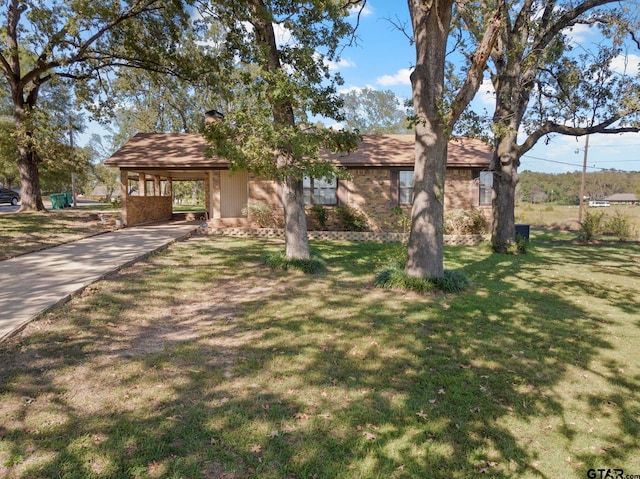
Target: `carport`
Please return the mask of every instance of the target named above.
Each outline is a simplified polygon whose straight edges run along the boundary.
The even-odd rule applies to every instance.
[[[248,172],[229,172],[229,161],[213,156],[209,158],[205,154],[207,146],[205,139],[200,134],[178,134],[138,133],[104,163],[108,166],[119,168],[120,173],[122,208],[122,219],[125,225],[131,226],[170,219],[173,212],[173,185],[174,181],[193,180],[203,181],[205,186],[205,206],[209,218],[241,218],[243,208],[248,204]]]

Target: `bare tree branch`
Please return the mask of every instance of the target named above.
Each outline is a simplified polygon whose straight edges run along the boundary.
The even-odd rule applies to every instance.
[[[556,123],[551,121],[548,121],[534,132],[530,134],[519,148],[519,155],[523,155],[533,147],[539,139],[546,135],[553,133],[557,133],[570,136],[581,136],[598,133],[605,134],[636,133],[640,132],[640,126],[632,126],[610,127],[615,123],[625,117],[632,114],[637,113],[640,109],[631,109],[619,112],[598,124],[590,127],[573,127]]]

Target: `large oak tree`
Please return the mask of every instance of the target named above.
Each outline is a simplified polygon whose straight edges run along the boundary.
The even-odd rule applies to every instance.
[[[455,124],[476,93],[481,83],[486,62],[496,40],[500,19],[500,9],[483,25],[483,38],[471,59],[465,79],[451,102],[446,102],[445,85],[445,65],[454,4],[454,0],[408,0],[416,52],[416,64],[411,76],[415,122],[415,138],[414,196],[411,214],[411,226],[408,249],[407,273],[411,276],[426,278],[439,278],[444,275],[443,240],[444,196],[448,141]]]
[[[23,209],[44,210],[40,189],[39,166],[43,149],[37,140],[38,117],[48,113],[39,108],[42,87],[56,77],[71,81],[77,94],[91,105],[98,99],[98,92],[107,89],[112,78],[111,73],[122,67],[146,68],[161,71],[173,70],[168,60],[179,48],[182,33],[189,23],[189,13],[185,9],[185,2],[178,0],[133,0],[116,2],[55,0],[45,2],[33,0],[2,0],[0,4],[3,13],[0,48],[0,71],[10,93],[13,119],[17,133],[18,167],[20,178]],[[103,96],[100,101],[109,103],[109,98]]]
[[[633,7],[636,2],[613,0],[527,0],[523,1],[507,1],[502,8],[504,20],[499,39],[490,57],[491,78],[496,94],[496,107],[492,120],[495,154],[492,162],[494,197],[494,211],[492,243],[495,252],[507,252],[515,239],[514,213],[518,170],[522,157],[542,138],[553,133],[578,136],[595,133],[637,132],[640,107],[640,86],[637,67],[631,67],[625,72],[614,71],[611,63],[624,53],[624,37],[637,29],[631,24],[632,14],[625,6]],[[580,25],[599,27],[602,38],[598,44],[576,45],[571,41],[570,29]],[[471,34],[479,41],[483,30],[483,19],[491,13],[491,9],[475,8],[462,10]]]
[[[341,120],[340,101],[335,88],[340,79],[330,74],[329,62],[336,60],[341,42],[353,36],[354,26],[347,20],[352,8],[361,6],[363,2],[346,0],[320,0],[308,1],[262,0],[211,2],[210,17],[214,22],[225,27],[224,44],[227,50],[225,68],[220,71],[233,73],[226,82],[229,108],[223,121],[213,123],[205,133],[213,145],[217,154],[230,160],[232,168],[249,170],[279,182],[285,222],[285,253],[288,258],[304,259],[310,257],[305,210],[303,177],[330,178],[336,175],[336,169],[327,162],[318,160],[320,148],[343,151],[355,148],[356,135],[320,127],[312,116]]]

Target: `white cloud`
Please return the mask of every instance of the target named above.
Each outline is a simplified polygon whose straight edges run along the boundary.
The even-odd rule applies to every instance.
[[[568,37],[571,44],[574,45],[579,45],[587,41],[588,37],[591,33],[591,28],[589,25],[577,24],[568,29],[563,32]]]
[[[340,89],[338,91],[339,94],[346,94],[351,92],[355,92],[359,93],[366,89],[376,90],[376,88],[372,85],[365,85],[364,87],[360,87],[354,86],[349,87]]]
[[[482,105],[491,106],[495,106],[495,91],[491,79],[485,77],[478,91],[477,98]]]
[[[366,4],[363,9],[359,6],[350,8],[349,11],[349,15],[352,17],[356,17],[354,16],[360,15],[360,17],[366,17],[370,16],[374,14],[374,11],[369,4]]]
[[[380,77],[376,79],[376,83],[383,86],[404,85],[411,85],[410,76],[412,70],[407,68],[399,70],[395,75],[385,75]]]
[[[627,74],[634,75],[638,73],[638,69],[640,65],[640,55],[631,54],[627,55],[620,55],[613,60],[611,64],[612,71],[622,74]]]
[[[335,61],[326,61],[325,59],[325,62],[329,68],[330,71],[333,71],[345,68],[355,67],[357,65],[352,60],[344,59],[340,58],[337,62]]]

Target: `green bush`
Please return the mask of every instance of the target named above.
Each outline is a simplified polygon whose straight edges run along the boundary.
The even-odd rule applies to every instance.
[[[273,206],[266,203],[252,203],[243,208],[242,214],[247,217],[251,222],[256,224],[262,228],[276,228],[280,227],[280,223],[279,218]]]
[[[445,213],[444,220],[444,234],[451,235],[464,235],[483,234],[487,232],[488,228],[488,221],[480,210],[450,210]]]
[[[382,288],[393,289],[410,290],[421,294],[436,290],[446,293],[455,293],[464,291],[471,287],[471,282],[467,276],[462,272],[458,270],[445,270],[443,278],[428,279],[409,276],[403,268],[399,266],[391,266],[384,269],[377,274],[375,280],[375,285]]]
[[[287,258],[284,252],[280,252],[278,253],[272,253],[264,256],[263,263],[273,269],[286,271],[290,269],[300,270],[301,271],[308,274],[315,274],[326,270],[326,263],[317,253],[312,253],[310,259],[295,259]]]
[[[436,288],[445,293],[453,293],[465,291],[470,288],[472,284],[470,280],[462,271],[456,270],[445,270],[442,278],[433,279],[431,280],[434,284]]]
[[[311,211],[313,214],[322,231],[327,229],[328,216],[328,212],[326,208],[321,205],[312,205]]]
[[[585,241],[592,241],[596,235],[602,232],[603,227],[604,211],[591,211],[587,210],[585,213],[584,218],[582,222],[580,222],[581,234],[581,238]]]
[[[363,213],[347,205],[340,205],[335,208],[335,212],[341,226],[344,231],[368,231],[369,229],[367,218]]]
[[[604,228],[607,234],[609,234],[618,237],[620,241],[627,241],[630,237],[634,236],[634,231],[631,220],[628,216],[621,213],[622,212],[617,211],[614,216],[608,219]]]

